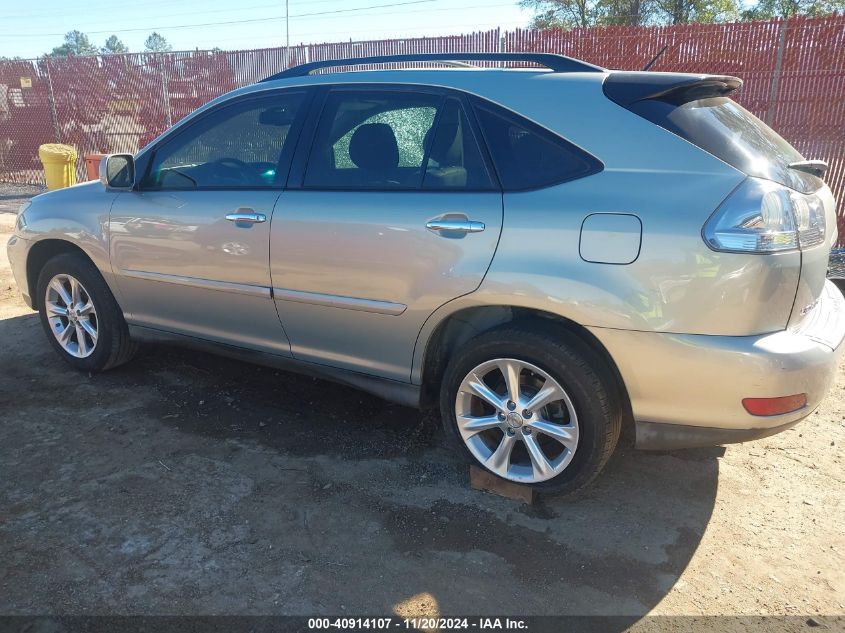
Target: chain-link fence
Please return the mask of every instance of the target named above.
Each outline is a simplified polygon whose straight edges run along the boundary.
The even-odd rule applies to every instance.
[[[662,47],[669,45],[652,70],[729,74],[741,77],[746,82],[735,98],[775,128],[809,158],[826,160],[831,166],[826,178],[840,201],[845,197],[845,15],[745,23],[680,25],[660,27],[608,27],[565,31],[499,30],[446,37],[337,43],[232,52],[193,51],[157,54],[128,54],[12,61],[0,61],[0,181],[39,183],[44,179],[36,150],[41,143],[58,142],[74,145],[81,153],[135,152],[175,122],[214,97],[297,64],[315,60],[389,54],[468,51],[522,51],[562,53],[610,68],[640,70]],[[84,170],[81,158],[77,173],[82,179]]]

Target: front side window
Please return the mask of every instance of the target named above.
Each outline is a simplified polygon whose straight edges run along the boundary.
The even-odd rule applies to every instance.
[[[529,190],[550,186],[596,173],[603,168],[602,163],[573,144],[514,113],[489,102],[478,99],[473,103],[503,189],[507,191]]]
[[[486,189],[492,186],[478,147],[459,101],[434,94],[399,91],[359,91],[339,90],[328,95],[316,133],[305,174],[304,185],[309,188],[343,189],[412,190]]]
[[[163,190],[172,189],[268,188],[280,185],[277,173],[289,133],[297,118],[304,97],[303,93],[291,93],[245,100],[222,108],[204,117],[157,148],[148,172],[142,183],[142,188]]]

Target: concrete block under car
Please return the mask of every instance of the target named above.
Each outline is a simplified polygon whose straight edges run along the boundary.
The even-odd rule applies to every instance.
[[[473,489],[488,492],[510,499],[523,502],[530,505],[534,503],[535,497],[535,493],[533,489],[527,486],[504,480],[495,476],[487,471],[474,465],[470,465],[470,484]]]

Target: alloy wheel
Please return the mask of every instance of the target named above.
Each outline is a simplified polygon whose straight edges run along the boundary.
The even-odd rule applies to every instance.
[[[69,354],[77,358],[86,358],[94,352],[98,339],[98,322],[96,310],[92,298],[83,285],[73,276],[66,274],[58,274],[52,278],[47,286],[45,301],[46,314],[52,332],[61,347]]]
[[[484,362],[469,372],[461,383],[456,397],[455,412],[459,432],[466,446],[476,459],[497,475],[516,482],[530,484],[548,480],[560,474],[570,463],[577,448],[579,435],[578,418],[571,399],[559,382],[546,372],[533,364],[512,358],[503,358]]]

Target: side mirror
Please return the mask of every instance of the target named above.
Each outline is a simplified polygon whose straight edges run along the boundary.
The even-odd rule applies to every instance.
[[[111,154],[102,159],[100,163],[99,176],[101,183],[106,187],[113,190],[129,191],[134,187],[135,179],[135,168],[134,157],[130,154]]]

